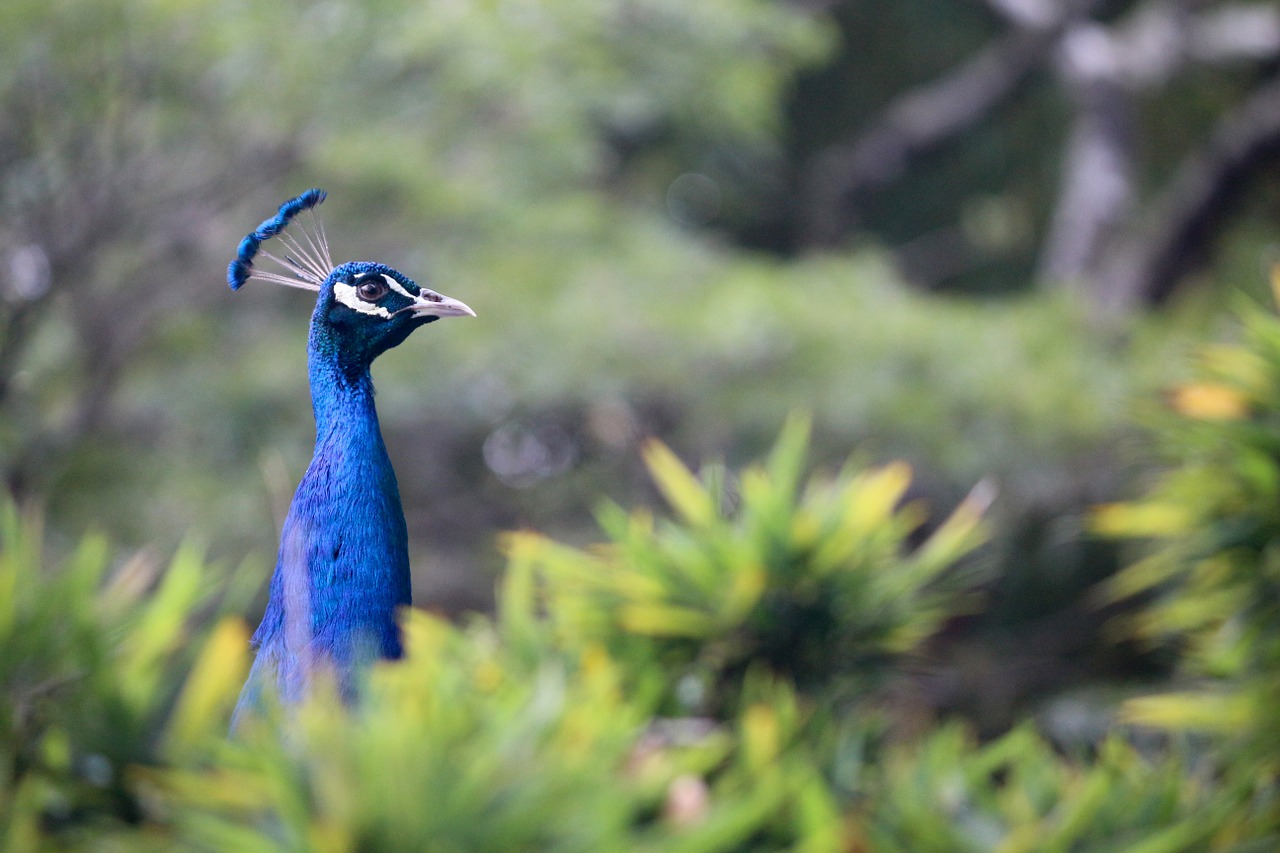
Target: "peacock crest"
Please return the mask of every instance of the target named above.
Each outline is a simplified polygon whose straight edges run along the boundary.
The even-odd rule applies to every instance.
[[[324,201],[327,195],[323,189],[313,188],[281,204],[276,215],[267,219],[241,240],[236,257],[229,265],[227,277],[231,290],[237,290],[249,280],[254,279],[315,291],[319,290],[334,268],[322,222],[315,212],[315,208]],[[290,254],[278,256],[264,250],[261,244],[274,237],[278,238]],[[260,255],[270,260],[288,272],[284,273],[260,269],[254,266],[254,259]],[[306,241],[305,245],[286,232],[286,228],[305,211],[307,220],[297,222],[298,229]]]

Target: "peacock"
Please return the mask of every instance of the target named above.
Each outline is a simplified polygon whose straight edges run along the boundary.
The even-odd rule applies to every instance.
[[[393,268],[374,262],[332,263],[325,231],[314,211],[327,195],[314,187],[280,205],[278,213],[245,237],[228,269],[228,284],[235,291],[251,278],[317,292],[308,338],[309,383],[317,434],[313,458],[298,486],[285,519],[265,613],[251,640],[256,655],[233,717],[233,730],[245,714],[261,705],[263,691],[271,685],[285,704],[304,697],[315,673],[331,671],[342,697],[350,702],[357,695],[361,671],[378,658],[396,659],[403,653],[395,613],[411,599],[406,525],[395,475],[380,431],[370,371],[376,357],[406,340],[414,330],[440,318],[476,315],[466,304],[423,287]],[[277,256],[262,248],[273,237],[286,250]],[[262,270],[254,265],[259,258],[269,259],[283,271]],[[291,222],[301,236],[285,233]]]

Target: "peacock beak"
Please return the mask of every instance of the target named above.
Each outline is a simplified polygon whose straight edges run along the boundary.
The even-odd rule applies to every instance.
[[[434,292],[429,290],[423,289],[411,307],[413,317],[433,317],[476,316],[475,311],[461,301]]]

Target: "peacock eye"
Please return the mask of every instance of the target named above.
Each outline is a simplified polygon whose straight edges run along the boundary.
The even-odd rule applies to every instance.
[[[357,286],[356,291],[359,298],[366,302],[376,302],[388,293],[388,287],[384,280],[380,278],[371,278],[364,281]]]

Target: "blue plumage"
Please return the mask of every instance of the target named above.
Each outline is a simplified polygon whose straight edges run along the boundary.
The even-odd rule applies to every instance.
[[[303,211],[312,209],[324,201],[327,195],[325,191],[317,188],[310,188],[300,195],[281,204],[275,216],[263,221],[257,229],[244,237],[238,248],[237,256],[230,264],[228,270],[228,283],[232,290],[237,290],[247,281],[251,274],[254,256],[258,253],[261,243],[281,233],[294,218]]]
[[[396,480],[380,431],[369,367],[377,356],[404,341],[414,329],[442,317],[475,315],[466,305],[422,287],[392,268],[373,262],[331,263],[322,229],[303,234],[308,247],[282,233],[292,219],[324,200],[323,191],[311,190],[281,205],[278,214],[245,238],[227,276],[234,290],[251,277],[317,291],[308,342],[309,377],[317,434],[313,458],[295,493],[285,524],[265,615],[253,638],[256,657],[236,711],[236,719],[258,703],[262,691],[272,685],[286,703],[300,699],[317,669],[332,671],[345,698],[354,697],[362,668],[377,658],[397,658],[402,651],[394,612],[411,601],[407,533]],[[293,254],[278,258],[262,251],[261,243],[278,235]],[[289,274],[262,271],[252,265],[258,253],[279,262]]]

